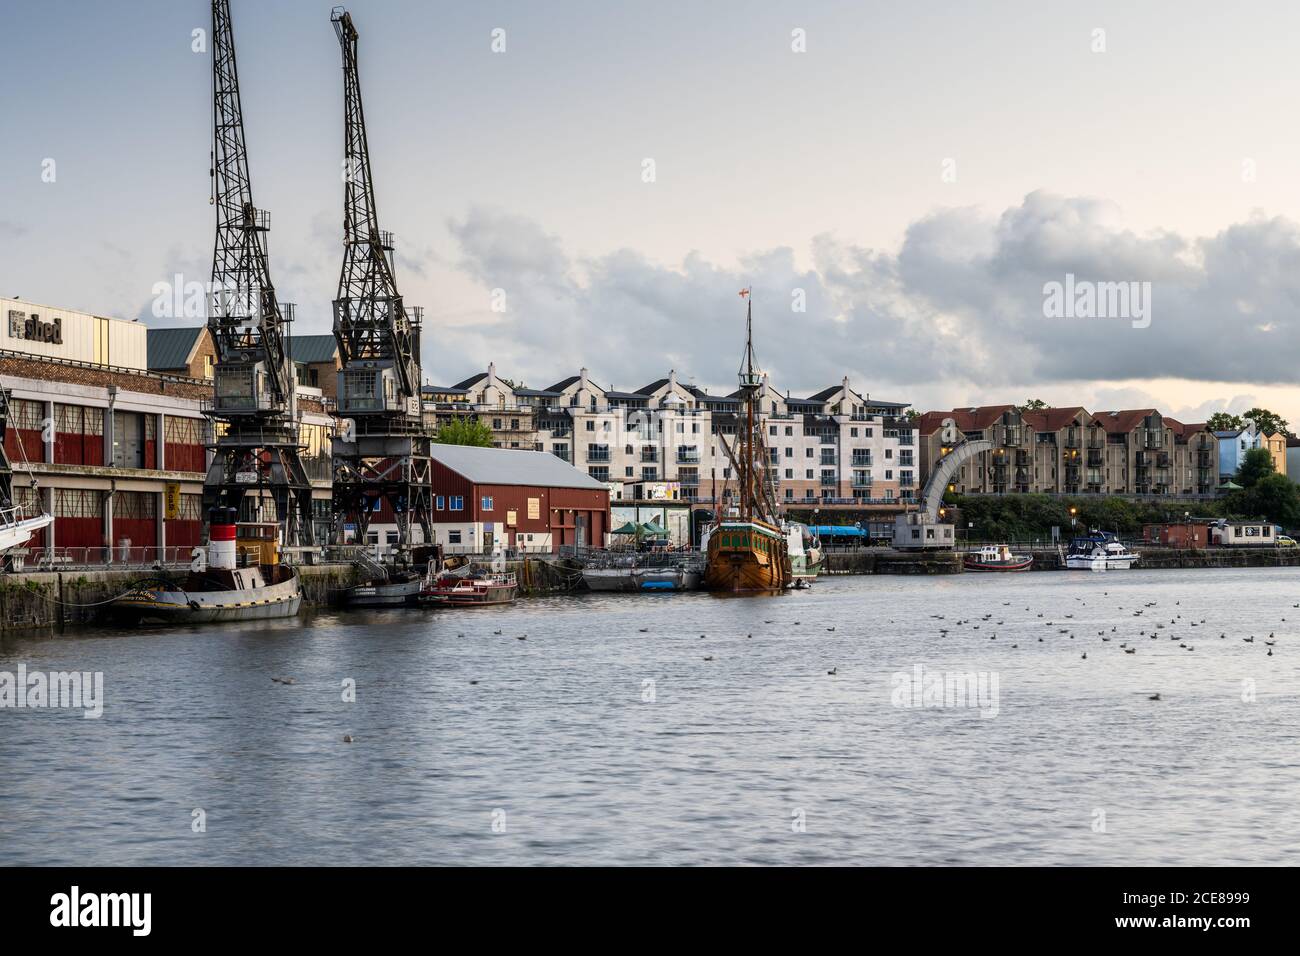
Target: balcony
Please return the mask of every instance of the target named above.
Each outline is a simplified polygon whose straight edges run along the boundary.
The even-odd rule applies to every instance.
[[[868,490],[872,488],[874,480],[870,477],[854,476],[851,482],[852,489],[861,489]]]
[[[1103,456],[1102,451],[1090,448],[1087,454],[1087,463],[1089,467],[1100,467],[1103,463]]]
[[[693,447],[685,447],[677,449],[676,460],[678,464],[692,464],[700,462],[700,454],[698,449]]]
[[[870,468],[874,464],[872,456],[868,454],[862,455],[855,453],[851,459],[851,465],[855,468]]]
[[[838,465],[838,455],[822,453],[819,464],[823,467],[832,467]]]
[[[659,458],[658,453],[658,449],[653,447],[643,447],[640,452],[640,463],[653,464],[658,462]]]
[[[608,447],[602,446],[589,446],[587,450],[586,457],[587,462],[592,463],[609,463],[611,459]]]
[[[820,485],[823,487],[837,487],[839,483],[837,476],[822,476],[819,481]]]

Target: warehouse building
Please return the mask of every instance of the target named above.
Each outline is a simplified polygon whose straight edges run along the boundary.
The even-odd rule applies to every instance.
[[[498,548],[555,551],[564,546],[605,547],[610,526],[610,493],[606,485],[547,452],[434,444],[433,449],[434,530],[436,541],[448,551],[485,552]]]
[[[127,554],[131,561],[147,560],[160,549],[187,550],[200,542],[203,528],[202,489],[212,439],[211,424],[201,411],[211,396],[206,329],[162,330],[176,334],[159,338],[140,323],[0,298],[0,384],[9,391],[9,418],[3,444],[14,469],[14,502],[37,514],[42,510],[54,516],[54,522],[27,545],[30,556],[46,548],[49,562],[95,560],[98,554]],[[328,524],[333,420],[326,412],[320,391],[303,388],[299,395],[300,430],[307,470],[315,489],[318,529]],[[151,357],[171,371],[150,371]]]

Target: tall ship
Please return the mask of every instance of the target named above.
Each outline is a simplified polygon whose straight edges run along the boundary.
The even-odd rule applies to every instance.
[[[179,579],[163,577],[141,584],[110,602],[109,612],[118,619],[172,623],[195,623],[255,620],[296,616],[303,599],[297,570],[279,561],[278,522],[237,522],[236,509],[218,506],[210,512],[208,550],[200,555],[189,574]]]
[[[758,414],[762,377],[755,361],[752,330],[752,301],[747,288],[740,293],[747,301],[747,339],[738,376],[744,417],[738,424],[735,441],[731,443],[719,432],[719,442],[725,451],[738,481],[737,493],[726,508],[719,508],[717,520],[707,533],[705,585],[710,590],[732,592],[766,592],[783,590],[793,583],[787,532],[777,514],[773,477]]]

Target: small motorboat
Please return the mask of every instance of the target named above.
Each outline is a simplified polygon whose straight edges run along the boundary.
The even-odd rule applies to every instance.
[[[1126,569],[1131,567],[1140,560],[1140,554],[1129,550],[1112,533],[1094,531],[1088,536],[1074,538],[1065,559],[1066,568],[1072,570],[1101,570]]]
[[[1033,556],[1013,554],[1009,546],[1004,544],[983,546],[979,550],[970,552],[963,558],[963,566],[966,570],[983,571],[1025,571],[1033,564]]]
[[[352,608],[399,607],[416,605],[418,597],[423,585],[423,577],[414,571],[392,571],[382,578],[377,577],[368,582],[346,589],[342,595],[341,602],[344,606]]]
[[[513,572],[505,573],[475,571],[464,575],[453,572],[430,572],[419,595],[420,603],[427,606],[449,606],[466,607],[507,604],[515,602],[518,590],[517,578]]]

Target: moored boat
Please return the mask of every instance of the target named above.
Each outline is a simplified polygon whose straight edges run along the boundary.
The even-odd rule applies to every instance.
[[[752,330],[752,303],[747,288],[740,293],[747,301],[747,340],[739,373],[740,395],[744,405],[744,417],[738,423],[735,447],[719,432],[719,443],[727,454],[739,485],[734,502],[718,519],[707,535],[705,583],[710,590],[737,592],[781,591],[791,585],[793,578],[788,539],[777,514],[770,462],[757,409],[763,380],[755,361]]]
[[[596,556],[588,560],[582,571],[583,581],[591,591],[612,592],[668,592],[697,590],[703,581],[704,557],[701,552],[619,552],[615,551]]]
[[[963,558],[963,566],[966,570],[981,571],[997,571],[1012,572],[1029,570],[1033,562],[1033,555],[1014,555],[1009,546],[1004,544],[986,545],[975,551],[970,552]]]
[[[274,523],[236,524],[235,509],[217,507],[210,514],[209,548],[186,577],[175,579],[159,578],[134,588],[110,602],[108,610],[116,618],[134,621],[158,621],[168,623],[196,623],[241,621],[288,617],[298,614],[302,598],[300,579],[294,568],[278,561],[278,526]]]
[[[369,582],[349,588],[343,593],[342,602],[346,607],[359,608],[416,606],[423,586],[423,577],[416,572],[391,572],[387,578],[381,579],[377,578]]]
[[[517,579],[515,573],[475,572],[465,575],[457,575],[453,573],[430,572],[419,594],[419,602],[423,605],[468,607],[507,604],[515,602],[518,590]]]
[[[821,569],[824,558],[819,539],[808,526],[800,522],[786,521],[781,525],[787,537],[787,552],[789,557],[791,573],[791,586],[795,588],[806,588],[815,580]]]
[[[1140,560],[1140,554],[1129,550],[1111,533],[1094,531],[1090,535],[1073,538],[1065,559],[1066,568],[1072,570],[1109,570],[1130,568]]]

